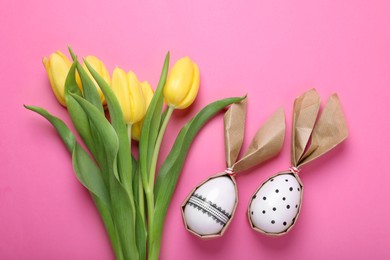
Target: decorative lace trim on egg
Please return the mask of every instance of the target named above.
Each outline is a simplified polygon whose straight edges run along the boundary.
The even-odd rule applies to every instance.
[[[223,227],[228,222],[232,215],[228,213],[223,209],[216,204],[209,201],[204,197],[198,194],[193,194],[187,203],[191,206],[197,209],[203,213],[204,214],[206,214],[218,223],[222,225]]]

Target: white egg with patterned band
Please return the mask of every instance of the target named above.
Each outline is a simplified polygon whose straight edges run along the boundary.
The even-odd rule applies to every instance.
[[[188,197],[186,203],[183,208],[183,215],[187,228],[200,236],[219,235],[228,224],[235,209],[236,201],[237,201],[235,184],[231,178],[225,174],[221,176],[213,177],[195,189],[193,193]]]
[[[301,199],[303,190],[299,180],[293,174],[287,173],[282,173],[269,178],[258,190],[253,196],[248,209],[249,220],[254,228],[268,234],[280,234],[288,231],[289,228],[294,224],[299,212],[301,204]]]

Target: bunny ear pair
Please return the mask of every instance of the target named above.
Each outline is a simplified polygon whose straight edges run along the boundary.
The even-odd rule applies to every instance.
[[[303,193],[303,185],[298,175],[301,166],[306,164],[326,153],[345,140],[348,135],[348,131],[345,119],[338,96],[334,93],[330,98],[318,120],[317,119],[320,107],[320,98],[317,92],[313,88],[296,99],[294,104],[291,157],[292,165],[288,171],[281,172],[271,177],[260,186],[252,197],[248,209],[248,217],[251,227],[256,231],[269,235],[281,235],[287,233],[294,225],[300,211]],[[240,103],[232,105],[226,113],[224,118],[225,132],[225,147],[227,168],[224,172],[211,177],[194,188],[182,204],[182,215],[186,229],[200,238],[210,238],[222,236],[234,215],[238,200],[237,186],[234,177],[239,173],[263,162],[279,153],[284,140],[285,128],[284,112],[281,108],[271,116],[257,132],[248,149],[240,160],[238,157],[243,143],[245,126],[246,100]]]
[[[222,236],[230,223],[234,215],[238,201],[238,197],[237,186],[234,177],[238,173],[260,164],[279,153],[283,144],[285,132],[285,119],[283,109],[277,110],[264,124],[257,132],[248,149],[244,154],[241,159],[237,160],[243,143],[245,128],[246,100],[239,103],[231,105],[224,117],[225,147],[227,169],[223,172],[209,178],[193,189],[182,204],[182,214],[185,226],[188,231],[201,238],[212,238]]]
[[[344,114],[337,94],[332,94],[318,119],[320,107],[320,98],[316,90],[312,89],[297,98],[294,103],[291,154],[291,161],[292,165],[289,170],[277,174],[271,177],[260,186],[252,197],[248,210],[248,216],[251,227],[256,231],[270,235],[283,235],[293,228],[299,215],[302,202],[303,192],[303,185],[298,175],[300,171],[300,167],[323,155],[335,147],[346,139],[348,135],[348,130]]]

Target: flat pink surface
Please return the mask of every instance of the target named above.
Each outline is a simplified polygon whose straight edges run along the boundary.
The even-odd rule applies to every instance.
[[[390,173],[389,169],[390,139],[390,89],[390,1],[247,1],[243,4],[226,1],[48,1],[27,1],[16,0],[0,2],[1,67],[0,124],[0,259],[114,259],[102,222],[87,192],[78,182],[73,173],[69,154],[51,126],[43,119],[23,108],[22,103],[41,106],[70,123],[66,110],[59,105],[52,94],[41,59],[57,49],[64,51],[69,43],[80,56],[92,54],[103,59],[111,72],[116,65],[135,72],[141,80],[148,80],[156,86],[166,50],[171,50],[172,62],[187,54],[199,64],[201,72],[201,89],[196,103],[187,112],[175,112],[163,145],[163,156],[167,154],[180,127],[203,106],[216,99],[248,93],[248,116],[245,143],[246,148],[257,129],[271,113],[281,106],[285,108],[288,128],[287,137],[281,155],[266,164],[238,177],[239,203],[235,217],[224,237],[211,241],[201,241],[183,229],[179,206],[191,189],[206,178],[224,169],[223,121],[221,113],[201,131],[191,148],[165,222],[161,259],[390,259]],[[295,228],[284,237],[272,238],[253,232],[248,225],[246,210],[251,195],[266,178],[289,167],[291,113],[294,98],[314,86],[325,100],[331,93],[338,92],[349,124],[350,135],[347,141],[325,156],[304,168],[301,176],[305,189],[302,211]]]

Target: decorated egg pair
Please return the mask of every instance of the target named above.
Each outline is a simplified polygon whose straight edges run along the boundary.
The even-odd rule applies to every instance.
[[[182,214],[185,226],[188,231],[197,236],[203,238],[211,238],[218,237],[224,234],[232,219],[236,210],[238,201],[238,192],[235,177],[238,173],[261,163],[276,155],[281,149],[283,143],[285,130],[285,120],[282,108],[275,112],[257,132],[248,149],[241,159],[237,161],[238,156],[243,142],[246,110],[246,101],[237,104],[233,104],[226,113],[224,118],[225,134],[225,142],[226,160],[228,168],[223,172],[209,178],[193,189],[182,204]]]
[[[300,212],[304,187],[299,177],[300,167],[328,152],[348,137],[348,131],[344,115],[337,95],[333,93],[317,121],[320,105],[320,97],[313,88],[296,99],[294,103],[291,154],[292,167],[287,171],[279,173],[267,179],[256,191],[252,197],[247,210],[249,223],[254,230],[267,235],[281,235],[287,233],[295,224]],[[279,110],[271,117],[257,133],[247,151],[240,160],[236,162],[237,157],[242,145],[245,120],[245,102],[238,104],[232,105],[225,115],[225,146],[228,169],[223,173],[211,177],[196,187],[185,200],[182,205],[182,216],[187,230],[201,238],[213,238],[223,235],[234,215],[238,200],[237,186],[234,178],[238,172],[248,169],[265,161],[275,155],[280,151],[283,141],[285,128],[283,111]]]

